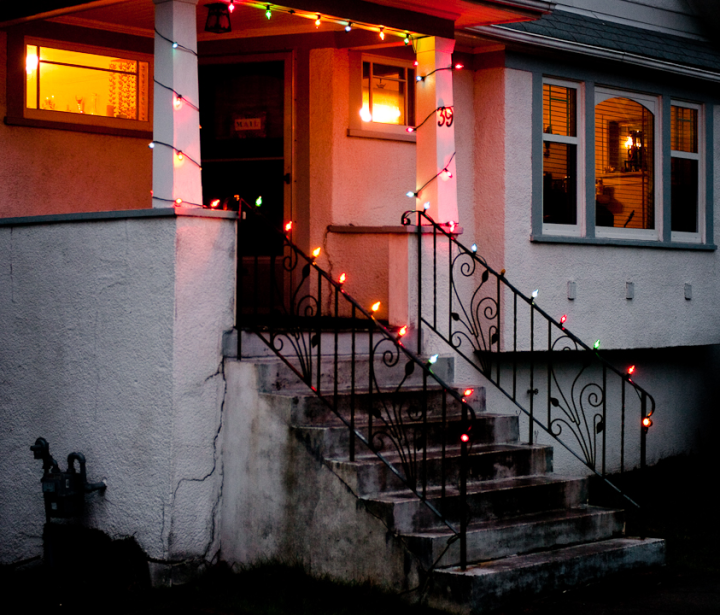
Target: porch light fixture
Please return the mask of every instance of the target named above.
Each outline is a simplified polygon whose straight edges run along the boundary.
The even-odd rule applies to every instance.
[[[230,10],[230,6],[234,9],[232,4],[229,6],[222,2],[207,4],[208,14],[205,26],[205,31],[213,33],[222,34],[231,32]]]

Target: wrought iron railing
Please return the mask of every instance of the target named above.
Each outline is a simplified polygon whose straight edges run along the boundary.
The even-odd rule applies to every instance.
[[[504,270],[497,272],[478,255],[476,245],[469,248],[458,242],[453,223],[438,224],[424,211],[411,210],[402,215],[402,224],[417,226],[417,320],[419,329],[427,328],[453,349],[467,364],[482,374],[528,417],[528,442],[534,444],[536,428],[540,428],[633,505],[639,505],[607,478],[610,457],[616,455],[620,462],[610,470],[623,474],[637,464],[643,469],[646,464],[646,436],[655,408],[654,398],[631,379],[633,368],[621,372],[598,353],[598,342],[590,347],[565,327],[566,316],[557,321],[538,306],[533,295],[528,297],[507,281]],[[633,405],[639,416],[637,420],[629,418]],[[639,459],[627,461],[636,454]],[[418,334],[418,353],[421,338]]]
[[[251,250],[239,250],[237,261],[237,301],[238,357],[243,358],[242,330],[254,331],[264,343],[334,414],[348,430],[347,454],[351,462],[365,450],[382,461],[402,484],[414,493],[452,533],[449,543],[459,540],[460,564],[465,569],[467,558],[466,536],[469,514],[467,499],[468,458],[475,439],[472,427],[477,416],[466,398],[447,384],[432,370],[436,356],[424,360],[402,342],[403,330],[393,331],[346,292],[341,281],[335,280],[316,263],[316,258],[305,253],[291,241],[289,226],[282,233],[253,207],[241,201],[238,228],[238,247],[242,248],[249,233],[254,239]],[[257,255],[257,247],[264,244],[266,256]]]

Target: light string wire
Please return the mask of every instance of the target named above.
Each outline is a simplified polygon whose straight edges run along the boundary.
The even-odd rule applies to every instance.
[[[173,49],[180,49],[184,51],[188,52],[196,56],[198,56],[197,52],[190,48],[186,47],[179,43],[168,38],[162,34],[155,27],[154,32],[162,39],[172,44]]]
[[[202,169],[202,165],[181,150],[170,144],[154,140],[149,144],[150,149],[154,149],[155,145],[161,145],[174,150],[177,154],[183,158],[186,158],[193,163],[199,168]]]
[[[419,82],[423,82],[426,78],[439,71],[446,70],[456,70],[460,69],[455,66],[456,65],[452,65],[447,67],[442,67],[434,69],[425,75],[419,75],[415,78]]]
[[[456,154],[454,151],[450,158],[446,164],[441,170],[418,189],[414,192],[408,194],[408,196],[413,196],[417,198],[424,188],[426,188],[429,184],[440,176],[444,172],[448,171],[448,168],[452,162]]]
[[[408,132],[414,132],[421,127],[427,122],[439,111],[443,111],[447,109],[454,109],[453,105],[448,106],[442,106],[438,107],[427,116],[421,123],[417,125],[412,127],[408,127]]]
[[[181,101],[182,103],[187,105],[199,112],[199,108],[188,99],[174,89],[158,81],[157,79],[153,78],[154,83],[155,83],[163,88],[172,92],[176,95],[177,99]]]
[[[244,5],[268,12],[285,13],[314,21],[321,20],[345,27],[346,31],[357,28],[379,33],[393,34],[407,40],[406,45],[412,44],[415,50],[415,40],[419,37],[411,35],[409,31],[405,30],[346,19],[338,18],[320,13],[316,11],[298,11],[265,2],[249,2]]]

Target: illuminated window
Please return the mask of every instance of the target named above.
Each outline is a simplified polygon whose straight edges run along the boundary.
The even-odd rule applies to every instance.
[[[362,106],[360,112],[360,116],[363,122],[371,122],[383,124],[406,126],[414,123],[414,97],[415,71],[411,67],[389,63],[385,60],[380,61],[364,60],[362,64]]]
[[[573,226],[578,228],[578,153],[579,143],[577,125],[577,113],[578,85],[551,80],[546,80],[543,86],[543,225],[563,225],[560,232],[566,232]],[[546,227],[545,232],[553,233],[553,227]]]
[[[150,63],[128,54],[117,55],[93,53],[31,43],[25,45],[26,81],[24,103],[24,117],[33,119],[124,127],[149,129],[149,83]]]
[[[695,238],[682,234],[698,234],[700,230],[700,210],[699,206],[700,194],[700,160],[698,129],[700,106],[687,103],[672,103],[671,108],[671,230],[675,240],[691,240]]]
[[[600,101],[595,107],[595,212],[596,228],[606,227],[649,230],[655,228],[655,100],[637,100],[622,96],[610,96],[602,91],[599,95]]]

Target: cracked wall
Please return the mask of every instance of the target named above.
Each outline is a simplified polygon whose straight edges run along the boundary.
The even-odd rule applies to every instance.
[[[173,216],[157,218],[127,219],[0,227],[0,418],[4,424],[0,444],[0,563],[11,563],[41,555],[44,514],[39,481],[43,471],[28,448],[39,435],[45,437],[63,470],[69,453],[77,450],[86,454],[89,481],[108,479],[107,493],[89,495],[85,525],[102,530],[112,538],[134,536],[148,557],[159,562],[212,559],[217,550],[216,531],[222,473],[217,445],[221,428],[225,387],[221,353],[222,332],[232,327],[234,264],[234,223],[230,220]]]

